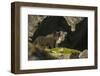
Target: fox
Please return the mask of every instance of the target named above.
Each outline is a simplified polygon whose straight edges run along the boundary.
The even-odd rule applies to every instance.
[[[56,32],[46,35],[48,36],[41,36],[37,37],[31,46],[32,48],[29,53],[29,56],[32,56],[32,54],[36,54],[36,52],[41,53],[41,54],[45,52],[44,50],[47,48],[51,49],[52,48],[58,47],[59,44],[63,41],[64,41],[65,37],[67,33],[62,31],[58,31],[60,32]]]

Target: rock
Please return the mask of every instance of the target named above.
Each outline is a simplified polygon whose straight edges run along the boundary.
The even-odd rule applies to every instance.
[[[83,17],[76,17],[68,16],[64,16],[65,19],[68,23],[70,27],[71,25],[71,31],[75,31],[76,30],[75,26],[76,28],[76,24],[77,24],[85,18]]]
[[[42,22],[42,21],[46,16],[41,16],[41,15],[28,15],[28,36],[29,38],[32,37],[34,35],[34,33],[38,27],[40,23]],[[29,40],[30,40],[30,39]]]
[[[79,53],[77,54],[72,54],[70,57],[70,59],[78,59],[79,57]]]
[[[88,50],[84,50],[84,51],[80,53],[79,58],[88,58]]]

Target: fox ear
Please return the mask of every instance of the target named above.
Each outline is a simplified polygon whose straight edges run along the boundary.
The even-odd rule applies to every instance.
[[[59,32],[54,32],[53,34],[54,38],[56,36],[58,36]]]
[[[59,37],[61,34],[61,32],[56,32],[55,35],[57,37]]]

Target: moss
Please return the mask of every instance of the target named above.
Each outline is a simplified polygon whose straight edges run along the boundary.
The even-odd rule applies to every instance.
[[[53,48],[51,49],[46,49],[46,50],[51,52],[53,53],[57,53],[70,54],[79,54],[81,52],[78,50],[67,48]]]
[[[76,58],[76,56],[80,54],[80,51],[78,50],[67,48],[54,48],[50,49],[46,48],[45,50],[48,54],[50,56],[54,58],[61,59],[67,59],[72,58]]]

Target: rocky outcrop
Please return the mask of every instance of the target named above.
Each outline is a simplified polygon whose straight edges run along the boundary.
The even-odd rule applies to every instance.
[[[32,41],[32,38],[31,38],[34,34],[34,33],[38,27],[39,25],[43,20],[46,16],[36,15],[28,15],[28,37],[29,41]]]
[[[65,20],[67,21],[69,26],[71,26],[71,31],[75,31],[76,30],[75,26],[76,28],[76,24],[77,24],[85,18],[83,17],[76,17],[68,16],[64,16]]]
[[[79,54],[79,58],[88,58],[88,50],[87,49],[85,50]]]

